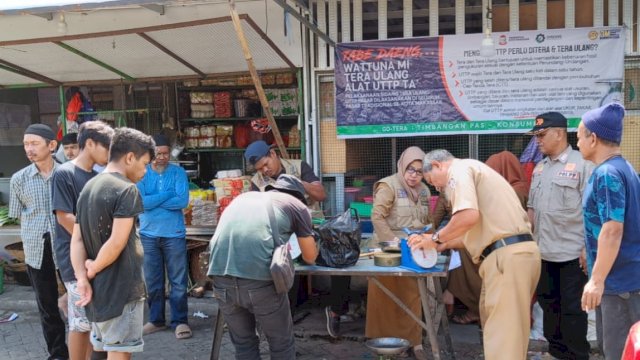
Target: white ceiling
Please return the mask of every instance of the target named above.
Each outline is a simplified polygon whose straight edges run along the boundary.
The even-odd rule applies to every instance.
[[[149,79],[186,77],[192,78],[221,73],[246,72],[248,68],[229,14],[228,4],[196,4],[166,7],[164,15],[140,8],[94,10],[87,12],[64,12],[67,29],[66,33],[58,33],[59,12],[50,21],[33,15],[0,15],[0,86],[11,86],[41,83],[65,84],[92,83],[108,80],[142,81]],[[284,36],[284,12],[279,6],[259,1],[247,1],[237,4],[243,29],[256,66],[260,70],[281,69],[302,66],[299,23],[292,18],[293,28]],[[7,71],[7,67],[16,71]]]

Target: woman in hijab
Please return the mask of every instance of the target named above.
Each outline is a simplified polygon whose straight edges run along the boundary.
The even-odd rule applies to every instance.
[[[510,183],[520,200],[524,209],[527,210],[527,202],[529,190],[519,159],[512,153],[506,150],[492,155],[487,159],[486,164],[500,174]]]
[[[480,319],[479,314],[479,303],[481,287],[481,279],[479,275],[479,265],[473,263],[470,254],[464,249],[459,250],[461,261],[461,267],[455,269],[450,271],[447,289],[443,295],[445,303],[453,303],[453,298],[451,294],[466,306],[469,309],[464,313],[454,315],[451,319],[452,322],[460,324],[468,324],[475,323]],[[487,159],[486,164],[505,178],[512,186],[521,202],[522,206],[526,210],[527,199],[528,195],[528,188],[523,171],[518,158],[512,153],[508,151],[502,151],[491,156]]]
[[[401,230],[405,227],[412,229],[421,229],[426,225],[431,223],[429,208],[430,192],[428,188],[422,181],[422,161],[425,154],[419,147],[409,147],[401,155],[397,165],[397,173],[382,179],[374,184],[374,198],[372,216],[372,221],[374,229],[373,239],[374,243],[402,238],[408,236]],[[409,340],[413,348],[415,359],[427,359],[422,344],[422,328],[414,321],[384,293],[378,286],[371,282],[368,287],[368,292],[366,326],[366,337],[370,338],[385,337],[399,337]],[[422,311],[417,283],[414,278],[396,277],[376,277],[379,281],[407,305],[418,318],[422,318]]]

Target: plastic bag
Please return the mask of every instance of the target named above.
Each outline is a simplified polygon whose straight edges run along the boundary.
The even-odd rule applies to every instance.
[[[355,209],[350,209],[340,215],[330,219],[324,223],[319,228],[319,238],[318,243],[319,251],[319,255],[316,261],[318,265],[338,268],[342,268],[352,266],[358,261],[360,253],[361,231],[359,222],[359,218]],[[355,218],[350,212],[355,211]]]

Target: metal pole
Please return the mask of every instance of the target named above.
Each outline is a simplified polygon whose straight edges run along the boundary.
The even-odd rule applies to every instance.
[[[60,110],[61,114],[60,117],[63,133],[64,136],[67,132],[66,115],[66,108],[65,103],[66,105],[64,90],[64,88],[61,84],[59,87]]]

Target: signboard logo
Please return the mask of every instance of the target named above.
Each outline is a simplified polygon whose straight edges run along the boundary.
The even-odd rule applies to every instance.
[[[620,38],[620,31],[617,29],[608,29],[606,30],[601,30],[599,34],[601,40],[602,39],[616,39]]]
[[[590,31],[588,34],[588,38],[591,40],[596,40],[598,37],[598,32],[596,31]]]
[[[499,36],[499,45],[503,46],[507,44],[507,39],[506,35],[503,34]]]
[[[543,34],[538,34],[535,39],[537,43],[541,43],[545,41],[545,35]]]

